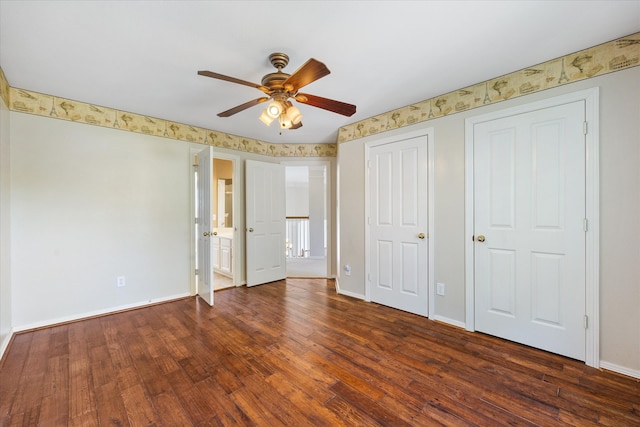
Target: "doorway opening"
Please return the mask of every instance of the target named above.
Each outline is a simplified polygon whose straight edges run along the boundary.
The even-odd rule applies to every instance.
[[[329,169],[327,162],[310,164],[294,163],[285,165],[286,199],[286,257],[287,277],[329,277],[328,261],[329,257],[329,241],[328,237],[329,223],[328,217]]]
[[[213,203],[212,222],[212,242],[214,281],[214,291],[235,286],[234,275],[235,271],[233,263],[234,255],[234,211],[233,207],[234,193],[234,164],[232,160],[214,157],[212,175],[212,199]]]

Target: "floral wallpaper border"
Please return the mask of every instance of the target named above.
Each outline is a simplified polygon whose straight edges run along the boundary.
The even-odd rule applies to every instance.
[[[204,144],[222,148],[276,157],[336,157],[337,144],[275,144],[189,125],[118,110],[17,88],[10,87],[0,68],[0,94],[10,110],[25,113],[81,123],[169,138],[177,140]]]
[[[241,151],[276,157],[336,157],[338,144],[394,129],[476,108],[590,78],[626,69],[640,65],[640,32],[536,65],[502,76],[353,123],[339,128],[337,144],[275,144],[142,115],[11,87],[0,67],[0,96],[10,110],[65,120],[192,142]]]
[[[495,103],[601,75],[626,69],[640,65],[640,33],[631,35],[518,71],[429,99],[363,120],[340,128],[338,134],[338,144],[343,143],[386,131],[445,116]]]
[[[10,87],[2,69],[1,67],[0,70],[0,99],[2,99],[7,107],[8,108],[10,103],[9,102],[9,95]]]

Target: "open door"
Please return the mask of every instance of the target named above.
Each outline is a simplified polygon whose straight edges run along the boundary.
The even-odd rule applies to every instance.
[[[200,297],[211,306],[214,304],[213,281],[213,257],[211,232],[212,228],[212,193],[211,189],[212,183],[212,160],[213,156],[212,147],[208,147],[197,154],[197,190],[198,244],[198,279],[197,292]]]
[[[246,250],[247,286],[252,286],[284,279],[286,275],[286,235],[285,170],[284,165],[247,160],[246,165]]]

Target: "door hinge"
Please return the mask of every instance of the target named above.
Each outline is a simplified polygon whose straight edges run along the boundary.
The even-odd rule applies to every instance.
[[[586,314],[584,317],[584,329],[588,329],[588,317]]]
[[[588,122],[586,121],[584,122],[583,123],[583,134],[586,135],[588,134]]]
[[[588,230],[588,220],[589,219],[585,218],[583,220],[583,228],[584,232],[587,232]]]

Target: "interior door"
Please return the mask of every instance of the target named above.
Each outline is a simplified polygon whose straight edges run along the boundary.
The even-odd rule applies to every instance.
[[[212,147],[208,147],[197,154],[197,171],[198,177],[197,184],[198,246],[198,280],[197,291],[199,296],[210,305],[214,304],[213,282],[214,278],[213,269],[212,230],[212,183],[213,152]]]
[[[370,151],[369,181],[370,245],[369,285],[371,301],[425,316],[428,314],[428,284],[427,267],[428,263],[427,224],[427,146],[426,135],[372,147]]]
[[[585,359],[585,169],[584,100],[476,124],[474,130],[475,326],[476,330],[581,360]]]
[[[286,246],[285,172],[284,165],[247,160],[245,169],[246,173],[246,245],[247,287],[279,280],[286,278],[286,259],[285,254]]]

